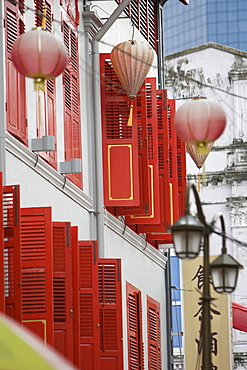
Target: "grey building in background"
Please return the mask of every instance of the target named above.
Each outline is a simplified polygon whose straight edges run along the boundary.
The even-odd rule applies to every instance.
[[[165,55],[171,54],[183,50],[209,42],[213,42],[247,51],[247,0],[190,0],[189,6],[174,0],[167,0],[163,8],[164,16],[164,37]]]

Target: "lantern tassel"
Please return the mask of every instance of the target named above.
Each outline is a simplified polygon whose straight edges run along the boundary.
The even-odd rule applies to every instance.
[[[45,92],[45,80],[40,78],[36,79],[34,81],[34,91],[37,91],[42,90],[40,91]]]
[[[133,112],[133,107],[134,107],[131,103],[130,108],[129,118],[128,121],[127,126],[131,127],[132,126]]]
[[[198,187],[197,185],[198,189],[197,188],[198,192],[200,192],[201,186],[201,182],[200,177],[201,179],[201,175],[202,174],[198,173]]]

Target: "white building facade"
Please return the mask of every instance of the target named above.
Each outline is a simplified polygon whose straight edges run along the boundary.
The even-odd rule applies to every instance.
[[[187,100],[198,97],[205,97],[220,104],[227,116],[227,124],[224,132],[218,140],[216,140],[201,170],[197,168],[196,164],[187,152],[187,179],[192,181],[199,186],[199,193],[206,219],[210,222],[216,213],[221,212],[224,216],[227,234],[236,239],[245,242],[246,238],[246,200],[247,188],[246,165],[247,119],[246,101],[247,95],[247,53],[236,49],[213,43],[209,43],[166,56],[166,87],[169,91],[170,97],[176,99],[178,107]],[[245,286],[246,276],[246,247],[227,240],[227,251],[243,265],[245,269],[240,271],[236,290],[229,298],[229,308],[232,302],[236,302],[246,307],[247,299]],[[231,335],[233,347],[235,369],[247,369],[246,357],[247,343],[247,332],[232,329]],[[210,240],[210,253],[218,256],[221,252],[221,237],[213,235]]]

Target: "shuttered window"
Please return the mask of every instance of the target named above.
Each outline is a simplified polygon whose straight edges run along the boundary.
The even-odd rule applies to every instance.
[[[73,361],[73,313],[72,290],[72,254],[70,230],[70,224],[63,222],[53,222],[52,226],[53,228],[53,290],[54,312],[54,347],[70,360]]]
[[[22,279],[21,283],[22,295],[22,303],[23,323],[41,337],[45,341],[54,346],[54,332],[53,301],[52,276],[53,271],[52,234],[51,211],[51,207],[42,207],[38,208],[21,208],[21,269]]]
[[[139,181],[138,158],[137,112],[136,105],[136,98],[132,103],[122,88],[113,69],[109,54],[100,54],[101,74],[101,98],[103,157],[104,195],[104,202],[106,206],[140,206]],[[127,126],[131,104],[134,104],[132,126]]]
[[[13,64],[11,55],[13,44],[18,36],[25,32],[24,16],[25,4],[24,0],[17,2],[13,2],[5,1],[5,18],[6,50],[6,126],[7,130],[22,142],[27,145],[27,121],[26,98],[26,86],[25,77],[19,74]]]
[[[155,51],[157,51],[157,43],[158,39],[157,30],[157,0],[132,0],[125,10],[126,15],[130,18],[134,25],[140,32],[148,42],[152,46]],[[115,0],[118,4],[122,2],[122,0]]]
[[[98,291],[98,273],[97,250],[97,243],[93,241],[79,241],[79,298],[80,320],[80,369],[97,370],[100,368],[99,331],[99,302],[97,293]]]
[[[147,296],[147,315],[148,347],[148,370],[162,370],[161,363],[161,337],[160,331],[161,333],[160,326],[160,304],[149,296]]]
[[[99,259],[99,293],[100,335],[100,370],[107,370],[112,368],[119,370],[123,369],[123,354],[122,331],[122,308],[121,285],[121,261],[113,259]]]
[[[127,319],[128,341],[128,370],[135,370],[144,369],[144,351],[142,339],[142,309],[141,292],[136,288],[127,282],[126,284],[127,304]]]
[[[3,186],[3,216],[4,238],[4,285],[5,307],[5,312],[10,316],[20,322],[22,321],[21,296],[21,273],[20,232],[20,189],[19,185],[15,185],[11,186]]]
[[[68,51],[69,59],[66,67],[63,73],[64,103],[64,134],[65,156],[65,161],[75,158],[82,158],[81,137],[80,105],[79,69],[78,50],[78,38],[76,30],[72,29],[70,23],[63,21],[62,27],[64,43]],[[82,186],[82,174],[72,174],[66,176],[75,184],[81,188]]]

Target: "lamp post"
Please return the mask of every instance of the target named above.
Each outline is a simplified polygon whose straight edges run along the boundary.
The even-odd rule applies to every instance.
[[[203,370],[212,370],[211,353],[211,340],[210,317],[210,303],[212,299],[210,295],[210,275],[211,275],[214,288],[218,293],[230,293],[235,289],[238,275],[238,270],[243,267],[232,257],[226,253],[226,246],[225,227],[223,215],[219,213],[215,215],[212,222],[208,224],[204,215],[198,193],[194,184],[189,183],[187,187],[186,196],[186,204],[185,215],[175,222],[171,228],[175,252],[178,257],[184,259],[190,259],[196,257],[199,253],[202,245],[203,253],[203,262],[204,272],[203,276],[202,317],[202,328],[201,332],[202,350],[202,366]],[[222,232],[222,254],[213,261],[210,266],[209,259],[209,236],[214,230],[214,225],[219,218],[221,222]],[[193,191],[197,210],[197,217],[190,215],[190,210],[189,195],[191,190]]]

